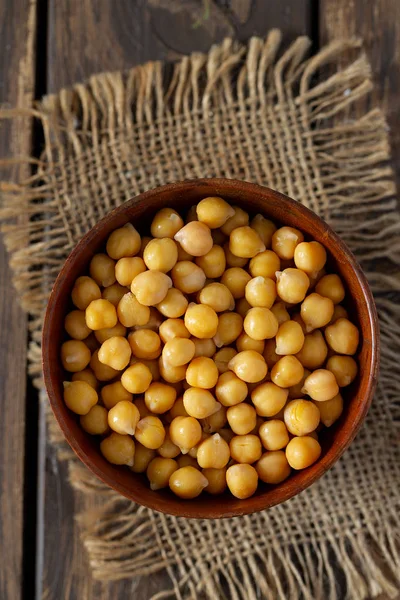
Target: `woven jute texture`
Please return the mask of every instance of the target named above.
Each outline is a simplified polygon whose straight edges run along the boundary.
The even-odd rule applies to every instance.
[[[382,336],[381,377],[365,426],[343,458],[318,483],[285,504],[253,516],[217,521],[195,521],[161,515],[133,504],[102,485],[70,456],[70,480],[77,493],[93,495],[103,504],[94,514],[81,515],[82,536],[95,578],[110,580],[147,575],[166,568],[172,585],[155,597],[198,598],[229,598],[233,600],[350,598],[360,600],[378,595],[395,596],[400,584],[399,514],[400,454],[399,437],[400,357],[399,279],[400,227],[389,160],[387,128],[380,110],[371,106],[370,66],[357,41],[339,41],[307,59],[310,41],[299,37],[285,52],[280,47],[280,33],[272,30],[265,40],[254,38],[244,47],[230,40],[212,48],[208,55],[193,54],[172,67],[152,62],[123,73],[105,73],[45,99],[33,113],[44,129],[45,149],[32,178],[3,186],[3,227],[22,304],[32,317],[31,372],[40,386],[40,341],[43,313],[51,285],[66,257],[82,235],[110,210],[134,195],[167,182],[197,177],[220,176],[249,180],[280,190],[308,206],[330,223],[354,251],[364,268],[376,297]],[[69,455],[51,418],[49,430],[63,457]],[[23,211],[31,218],[24,226],[12,221]],[[342,58],[350,52],[355,59],[346,64]]]

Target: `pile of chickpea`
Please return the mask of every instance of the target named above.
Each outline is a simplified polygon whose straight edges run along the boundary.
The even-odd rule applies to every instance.
[[[172,208],[164,208],[155,215],[150,226],[151,237],[142,237],[130,223],[110,233],[104,253],[93,255],[87,275],[77,278],[71,295],[74,308],[65,318],[65,328],[70,339],[61,345],[61,358],[64,369],[72,374],[71,381],[64,381],[64,399],[68,408],[79,416],[82,428],[90,434],[101,436],[100,449],[105,459],[116,465],[127,465],[134,473],[146,473],[152,490],[169,487],[179,498],[195,498],[204,490],[211,494],[222,494],[227,487],[234,496],[242,500],[254,494],[260,480],[268,484],[280,484],[295,470],[307,468],[318,459],[322,450],[317,436],[322,426],[330,427],[343,412],[343,399],[339,389],[353,383],[358,369],[355,359],[360,334],[341,304],[346,293],[339,275],[324,272],[327,256],[324,247],[316,241],[305,241],[301,230],[285,226],[279,227],[259,214],[252,218],[240,207],[230,205],[220,197],[207,197],[189,210],[186,221]]]

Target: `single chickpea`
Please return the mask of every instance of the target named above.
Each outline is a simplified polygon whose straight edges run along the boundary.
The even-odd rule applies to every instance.
[[[178,251],[177,244],[172,239],[165,237],[167,238],[156,238],[151,240],[146,247],[143,254],[143,259],[148,269],[164,273],[166,273],[174,267],[178,259]]]
[[[117,308],[118,305],[123,296],[128,292],[127,288],[117,283],[113,284],[103,289],[102,296],[103,299],[107,300]]]
[[[333,373],[335,377],[340,388],[345,387],[349,385],[353,382],[357,375],[358,371],[358,367],[356,361],[352,357],[348,356],[332,355],[328,360],[326,364],[326,368]]]
[[[196,207],[196,211],[198,220],[206,224],[209,228],[214,229],[218,228],[225,224],[227,220],[235,214],[235,210],[226,201],[219,197],[207,197],[200,201]]]
[[[157,450],[163,443],[165,439],[165,429],[160,419],[155,416],[151,415],[141,419],[136,426],[135,435],[136,440],[140,442],[145,447],[150,449]]]
[[[168,290],[167,294],[163,300],[158,304],[157,303],[157,308],[161,314],[168,318],[177,318],[183,316],[187,308],[188,304],[188,300],[181,291],[173,287]]]
[[[197,462],[196,458],[191,457],[188,453],[184,455],[180,455],[177,459],[177,461],[179,468],[184,468],[182,467],[190,466],[196,468],[197,470],[201,470]]]
[[[234,464],[227,469],[226,478],[227,485],[232,495],[239,499],[246,499],[253,495],[257,489],[258,483],[258,475],[256,469],[252,466],[248,464]]]
[[[313,399],[319,402],[330,400],[339,393],[339,387],[333,373],[325,369],[318,369],[310,374],[304,382],[303,391]]]
[[[225,426],[227,422],[227,412],[225,406],[220,406],[217,412],[213,413],[213,414],[206,418],[201,420],[201,425],[204,433],[213,433],[218,432],[221,428]]]
[[[130,287],[133,280],[136,276],[146,270],[146,266],[142,258],[138,257],[125,257],[118,260],[115,266],[115,276],[118,283],[123,286]]]
[[[150,360],[158,358],[161,353],[161,341],[160,337],[156,332],[149,329],[142,329],[131,332],[128,336],[128,341],[133,354],[137,358]]]
[[[270,248],[272,243],[272,237],[277,229],[276,225],[271,221],[267,219],[260,214],[257,214],[252,220],[250,226],[256,231],[267,248]]]
[[[304,369],[304,373],[302,378],[299,383],[289,388],[289,399],[297,399],[301,398],[305,395],[302,391],[302,390],[304,386],[304,382],[305,380],[311,373],[308,369]]]
[[[304,238],[302,232],[294,228],[285,226],[276,230],[272,237],[272,250],[282,259],[289,260],[294,258],[296,246],[303,242]]]
[[[255,383],[263,380],[267,373],[268,369],[263,356],[257,352],[250,350],[240,352],[234,356],[228,364],[229,369],[233,371],[240,379],[248,383]]]
[[[231,253],[242,258],[252,258],[266,249],[265,245],[256,231],[247,225],[233,229],[230,234],[229,247]]]
[[[250,260],[249,267],[250,274],[253,278],[258,277],[262,277],[270,279],[276,282],[276,272],[279,272],[281,268],[281,264],[279,256],[271,250],[266,250],[263,252],[258,254]]]
[[[107,254],[112,258],[116,260],[125,257],[131,257],[135,255],[140,251],[141,245],[141,237],[133,225],[128,222],[126,225],[113,231],[109,237],[106,246]]]
[[[82,310],[86,310],[86,309],[92,301],[97,300],[101,298],[101,292],[99,286],[91,277],[83,276],[77,279],[72,290],[71,294],[72,302],[78,309]]]
[[[113,327],[101,329],[94,332],[95,337],[98,342],[102,344],[107,340],[115,336],[120,336],[125,337],[126,333],[126,327],[119,322]]]
[[[229,370],[220,374],[216,384],[215,393],[217,398],[222,405],[226,407],[232,407],[244,401],[248,394],[247,384],[231,371]]]
[[[193,359],[188,366],[186,373],[186,382],[192,387],[207,389],[211,389],[216,385],[219,375],[217,367],[212,359],[207,357],[202,356]]]
[[[120,401],[108,411],[108,424],[112,430],[122,435],[134,435],[136,427],[140,419],[139,409],[130,401]]]
[[[160,373],[157,359],[140,359],[134,356],[132,356],[130,360],[129,366],[132,366],[138,363],[141,363],[145,365],[150,371],[152,375],[152,381],[159,381],[160,379]]]
[[[103,386],[100,393],[101,395],[101,399],[106,409],[109,410],[113,408],[116,404],[122,401],[127,402],[132,402],[133,398],[133,394],[127,391],[120,381],[116,381],[116,382]]]
[[[164,361],[175,367],[187,364],[192,360],[195,352],[195,345],[193,341],[189,339],[176,337],[166,343],[163,349],[162,353]]]
[[[117,370],[123,370],[129,363],[131,355],[131,348],[127,339],[120,336],[115,336],[106,340],[101,346],[98,352],[98,358],[100,362]]]
[[[225,243],[223,247],[224,249],[225,259],[226,265],[229,267],[237,267],[242,268],[246,266],[248,262],[247,258],[238,257],[232,253],[229,247],[229,241]]]
[[[249,435],[238,435],[233,437],[229,445],[232,459],[239,463],[246,464],[251,464],[257,461],[261,457],[262,451],[261,441],[257,435],[247,434]]]
[[[229,289],[225,285],[215,282],[205,286],[199,293],[198,298],[199,303],[210,306],[215,312],[222,312],[228,310],[233,310],[235,304],[234,299]]]
[[[247,334],[250,337],[256,340],[260,340],[271,339],[277,334],[279,326],[278,327],[278,322],[275,316],[268,308],[255,307],[250,309],[247,313],[243,323],[244,329]]]
[[[171,208],[162,208],[155,216],[151,224],[151,235],[155,238],[173,238],[178,231],[183,227],[184,223],[182,218],[176,211]]]
[[[191,336],[190,340],[194,342],[195,348],[195,352],[193,358],[201,357],[205,357],[209,358],[213,357],[216,351],[216,346],[214,340],[210,338],[203,339],[199,339]]]
[[[196,264],[187,260],[184,260],[176,263],[171,272],[171,276],[173,281],[174,287],[186,294],[191,294],[201,290],[204,286],[206,280],[206,276],[203,270]]]
[[[213,339],[217,347],[219,348],[223,346],[229,345],[237,339],[241,333],[243,328],[243,318],[238,313],[232,312],[227,312],[220,315],[218,323],[218,329]]]
[[[156,456],[156,451],[147,448],[138,442],[135,442],[134,464],[130,467],[133,472],[138,473],[145,473],[149,464]]]
[[[245,296],[247,300],[252,307],[264,307],[270,309],[274,303],[277,294],[275,281],[271,279],[260,276],[257,276],[248,282],[245,289]]]
[[[294,259],[296,267],[306,272],[311,277],[315,276],[318,272],[324,268],[327,258],[325,249],[323,245],[316,241],[304,242],[298,244],[295,249],[294,255]]]
[[[227,465],[230,459],[230,451],[228,443],[217,433],[201,442],[198,447],[197,458],[198,463],[201,468],[214,468],[221,469]]]
[[[276,354],[276,340],[273,338],[265,341],[265,345],[263,355],[269,370],[279,361],[281,357]]]
[[[333,315],[334,309],[334,305],[331,299],[320,295],[316,293],[313,293],[306,297],[301,306],[301,317],[306,326],[307,332],[309,332],[315,329],[323,327],[329,323]]]
[[[244,210],[237,206],[233,206],[234,214],[226,221],[224,225],[221,226],[221,230],[225,235],[230,236],[231,232],[236,228],[249,225],[249,217],[248,213],[244,211]]]
[[[218,370],[219,374],[225,373],[229,370],[228,365],[230,361],[237,353],[234,348],[225,347],[220,350],[214,354],[213,359]]]
[[[321,423],[327,427],[331,426],[338,420],[341,415],[343,411],[343,399],[340,393],[333,398],[327,401],[323,402],[317,402],[316,405],[320,413],[320,417]]]
[[[131,327],[139,325],[146,325],[150,318],[150,308],[141,304],[132,292],[127,292],[121,299],[117,308],[117,316],[122,325],[126,327]]]
[[[182,247],[178,242],[175,242],[177,246],[178,252],[178,262],[185,261],[194,261],[194,257],[185,251]]]
[[[154,307],[150,307],[149,312],[150,310],[150,315],[149,319],[146,324],[140,325],[135,325],[133,326],[135,330],[144,329],[150,329],[158,333],[161,325],[163,321],[163,317],[159,311]],[[146,309],[149,307],[144,307],[142,308]]]
[[[191,466],[185,466],[175,471],[171,476],[169,480],[169,487],[174,494],[184,499],[193,499],[200,495],[203,490],[208,485],[208,481],[204,475],[197,469]]]
[[[184,250],[193,256],[197,257],[206,255],[211,249],[213,245],[213,241],[210,229],[206,224],[198,221],[191,221],[183,227],[175,234],[174,239],[181,245]]]
[[[234,299],[244,298],[245,294],[245,289],[248,282],[250,281],[251,277],[245,270],[241,268],[237,268],[233,267],[226,270],[223,274],[221,278],[220,282],[228,288],[232,295]]]
[[[297,354],[303,346],[305,337],[301,327],[297,322],[290,320],[285,322],[280,326],[276,335],[276,355],[286,355]]]
[[[90,409],[88,413],[80,417],[80,425],[85,431],[91,435],[101,435],[105,434],[108,430],[108,421],[107,416],[108,414],[106,409],[100,405],[96,404]]]
[[[190,338],[190,334],[185,325],[183,320],[179,319],[175,319],[169,318],[160,324],[159,331],[159,335],[161,339],[166,344],[168,341],[177,337],[182,338]]]
[[[155,457],[149,464],[146,473],[148,479],[150,483],[150,489],[154,491],[168,487],[170,477],[178,468],[177,462],[171,458]]]
[[[97,380],[93,372],[90,368],[86,368],[86,369],[76,372],[73,374],[71,380],[74,381],[84,381],[90,385],[93,389],[97,390],[99,382]]]
[[[259,436],[265,449],[269,451],[276,451],[285,448],[289,441],[289,436],[287,428],[283,420],[274,419],[266,421],[259,427]]]
[[[81,371],[87,367],[91,359],[90,351],[84,343],[83,341],[75,340],[68,340],[61,345],[61,358],[62,364],[65,370],[71,372],[76,372]]]
[[[76,381],[72,382],[63,382],[64,392],[63,398],[66,405],[70,410],[79,415],[87,415],[92,407],[96,405],[98,401],[98,396],[96,390],[85,381]]]
[[[152,375],[150,369],[142,363],[139,362],[127,368],[124,372],[121,377],[121,382],[124,388],[129,392],[133,394],[139,394],[143,393],[147,390],[151,383],[152,379]]]
[[[207,338],[212,338],[216,335],[218,327],[218,317],[215,311],[210,307],[206,305],[191,303],[188,307],[184,317],[184,324],[192,336],[202,339]]]
[[[184,407],[189,415],[197,419],[204,419],[218,411],[221,405],[215,399],[211,392],[205,389],[191,387],[184,392],[183,399]]]
[[[238,352],[249,350],[253,350],[261,354],[264,352],[265,344],[264,340],[255,340],[249,336],[243,331],[240,335],[236,340],[236,347]]]
[[[133,466],[134,462],[135,448],[135,444],[131,437],[127,435],[122,435],[113,431],[107,438],[103,439],[100,445],[100,449],[103,455],[110,464]]]
[[[162,379],[170,384],[176,384],[184,380],[186,376],[187,365],[178,366],[178,367],[173,366],[169,363],[164,360],[163,356],[161,356],[158,363],[160,374]]]
[[[119,371],[116,370],[111,367],[100,362],[98,356],[98,350],[93,352],[90,361],[90,367],[94,373],[97,380],[102,382],[111,380],[120,375]]]
[[[145,392],[144,399],[147,407],[153,414],[164,414],[172,408],[176,399],[176,391],[172,386],[159,382],[152,382]]]
[[[89,327],[87,326],[85,318],[85,312],[81,310],[74,310],[67,314],[64,322],[64,326],[66,331],[70,337],[76,340],[82,341],[90,335],[91,331]]]
[[[322,296],[326,297],[331,299],[334,304],[338,304],[344,299],[345,295],[345,290],[342,282],[339,276],[335,274],[328,274],[321,278],[316,287],[316,292]]]
[[[159,271],[151,270],[138,274],[131,283],[131,291],[135,296],[140,304],[147,306],[154,306],[160,303],[165,297],[168,291],[172,286],[172,281],[170,277]]]
[[[159,455],[165,458],[175,458],[181,454],[180,448],[175,444],[172,441],[169,434],[169,428],[166,428],[166,434],[165,439],[163,443],[157,451]]]
[[[281,449],[276,451],[271,451],[264,453],[255,466],[259,479],[265,483],[272,484],[278,484],[284,481],[290,475],[291,469],[285,454]]]
[[[318,427],[320,420],[320,415],[318,407],[312,401],[301,399],[291,400],[285,407],[284,414],[284,421],[289,432],[296,436],[301,436],[309,434]]]
[[[303,347],[296,355],[296,357],[305,368],[314,369],[321,367],[324,363],[328,353],[328,349],[321,331],[316,330],[311,333],[305,335]]]
[[[227,416],[228,422],[233,432],[238,435],[245,435],[250,433],[256,426],[257,414],[255,409],[251,405],[243,403],[237,404],[239,405],[229,407],[227,411]]]
[[[185,416],[185,417],[189,416],[184,406],[183,402],[183,398],[182,396],[178,398],[177,398],[174,404],[170,410],[167,416],[169,421],[172,422],[173,419],[178,416]]]
[[[202,269],[205,274],[207,278],[220,278],[225,270],[226,264],[226,260],[224,251],[222,247],[218,245],[213,245],[211,249],[206,254],[195,259],[196,264]]]
[[[338,304],[334,306],[334,311],[331,320],[329,324],[333,324],[334,323],[340,318],[344,318],[348,319],[348,313],[346,309],[342,306]]]
[[[260,384],[251,391],[251,399],[259,416],[266,417],[273,417],[285,406],[288,395],[288,389],[283,389],[271,382],[265,382]]]
[[[107,300],[102,299],[98,299],[92,301],[86,309],[85,314],[86,325],[92,330],[96,330],[113,327],[117,324],[118,319],[116,310],[114,305]]]
[[[347,319],[345,318],[339,318],[335,323],[325,328],[325,338],[329,346],[335,353],[347,355],[353,355],[356,353],[359,342],[359,332],[356,326]]]
[[[295,356],[289,355],[281,358],[274,366],[271,371],[271,378],[273,383],[282,388],[288,388],[297,384],[302,378],[304,373],[304,369],[301,363]]]
[[[178,446],[182,454],[186,454],[202,440],[202,432],[200,423],[194,418],[190,416],[176,416],[170,424],[169,432],[170,438],[173,443]]]
[[[301,437],[294,437],[289,443],[286,448],[285,454],[288,462],[291,467],[296,470],[300,470],[308,467],[317,461],[321,453],[321,447],[318,441],[310,436],[303,436]]]
[[[225,490],[227,486],[226,481],[226,472],[227,470],[225,466],[223,469],[207,468],[202,470],[202,474],[207,478],[208,484],[205,489],[206,492],[212,495],[217,495],[222,494]]]
[[[306,295],[310,282],[308,276],[302,270],[291,268],[286,269],[277,273],[277,293],[282,300],[291,304],[295,304],[303,301]]]
[[[102,253],[94,255],[90,263],[89,269],[90,275],[97,284],[102,287],[107,287],[112,285],[116,281],[115,272],[115,261],[106,254],[100,254]]]

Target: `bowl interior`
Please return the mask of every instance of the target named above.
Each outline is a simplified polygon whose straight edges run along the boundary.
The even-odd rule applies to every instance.
[[[97,224],[79,243],[67,260],[54,286],[48,305],[43,335],[43,364],[45,381],[52,408],[68,442],[79,457],[97,476],[120,493],[141,504],[166,513],[189,517],[214,518],[245,514],[267,508],[287,499],[304,489],[329,469],[353,439],[368,410],[376,380],[378,347],[377,324],[374,303],[364,276],[349,250],[330,228],[313,213],[298,203],[274,191],[252,184],[230,180],[209,179],[177,183],[145,193],[117,208]],[[309,237],[322,243],[329,251],[329,270],[340,275],[346,284],[346,299],[344,303],[361,332],[360,346],[357,357],[360,374],[350,387],[344,389],[345,410],[340,420],[321,435],[322,455],[317,463],[305,470],[293,473],[288,480],[276,486],[269,486],[260,482],[256,495],[246,500],[237,500],[228,493],[216,498],[203,493],[199,498],[189,501],[180,500],[168,490],[154,492],[150,490],[144,475],[136,475],[126,467],[114,467],[102,457],[99,448],[99,440],[85,433],[80,427],[78,418],[67,409],[63,401],[62,382],[71,376],[64,372],[59,357],[60,344],[65,340],[64,317],[71,307],[70,294],[77,277],[88,272],[88,266],[93,254],[103,249],[108,235],[115,229],[131,221],[143,235],[156,211],[163,207],[170,206],[183,213],[201,199],[211,195],[220,195],[229,202],[240,206],[254,215],[260,213],[278,223],[298,227]]]

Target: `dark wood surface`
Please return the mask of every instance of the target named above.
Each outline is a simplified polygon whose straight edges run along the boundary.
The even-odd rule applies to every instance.
[[[237,0],[216,0],[207,3],[210,7],[207,15],[201,0],[0,0],[2,51],[0,55],[0,104],[28,106],[33,95],[37,97],[86,78],[99,71],[126,68],[149,59],[174,59],[193,50],[207,51],[211,44],[231,35],[243,40],[254,34],[262,36],[272,27],[281,27],[287,43],[300,33],[312,36],[315,48],[326,41],[349,35],[364,36],[376,81],[376,94],[388,112],[393,148],[393,165],[400,174],[399,91],[400,4],[398,0]],[[74,515],[79,508],[67,482],[67,466],[57,462],[54,450],[46,443],[44,415],[36,416],[37,399],[31,390],[26,394],[26,355],[27,321],[17,306],[4,251],[1,246],[0,255],[1,352],[0,369],[1,387],[0,456],[0,600],[17,600],[21,597],[54,600],[122,599],[133,597],[143,600],[169,585],[165,575],[110,585],[99,584],[91,580]],[[1,126],[0,155],[38,152],[41,140],[36,133],[32,139],[29,123]],[[39,437],[39,457],[36,461],[36,441]],[[34,520],[37,497],[38,515]]]

